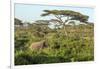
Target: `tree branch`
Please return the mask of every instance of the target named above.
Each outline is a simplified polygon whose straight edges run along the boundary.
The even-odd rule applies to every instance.
[[[62,16],[60,15],[61,16],[55,15],[54,15],[58,20],[59,18],[59,22],[62,23],[63,23]]]
[[[70,16],[67,16],[67,19],[63,22],[66,23],[67,22],[71,19]]]

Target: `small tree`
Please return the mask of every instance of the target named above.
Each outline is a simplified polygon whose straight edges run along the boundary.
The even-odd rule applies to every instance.
[[[14,18],[14,21],[15,25],[23,25],[22,21],[17,18]]]
[[[44,12],[41,16],[47,16],[52,15],[56,18],[51,19],[51,23],[52,22],[56,24],[58,24],[58,26],[62,26],[65,34],[67,36],[66,28],[66,24],[68,24],[68,21],[71,20],[78,20],[82,22],[87,22],[89,17],[89,16],[81,14],[81,13],[70,10],[44,10],[45,14]]]

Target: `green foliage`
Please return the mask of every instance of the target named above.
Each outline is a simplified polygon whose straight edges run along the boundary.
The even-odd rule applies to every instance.
[[[14,19],[15,21],[15,25],[22,25],[23,24],[22,21],[16,18]]]
[[[23,29],[25,30],[21,30],[19,27],[17,30],[16,28],[15,35],[15,50],[25,50],[29,47],[32,42],[36,42],[41,40],[41,38],[33,36],[32,32],[30,31],[29,33],[29,30]]]
[[[70,17],[72,18],[69,20],[78,20],[84,22],[86,22],[88,20],[89,16],[81,14],[81,13],[70,10],[44,10],[45,14],[44,12],[41,16],[47,16],[51,14],[54,15],[56,15],[58,19],[62,19],[60,17]],[[58,15],[60,16],[59,18]],[[60,22],[62,22],[61,20]]]
[[[94,41],[93,36],[94,38],[93,33],[93,25],[88,24],[88,25],[84,26],[86,25],[82,25],[74,26],[75,27],[70,26],[66,27],[66,30],[68,34],[67,37],[62,33],[63,29],[58,29],[56,32],[55,29],[51,29],[54,31],[49,31],[47,32],[49,33],[45,34],[45,38],[40,36],[43,34],[36,33],[36,31],[40,32],[44,32],[41,29],[39,30],[36,29],[42,27],[41,25],[40,27],[35,25],[36,26],[29,25],[31,26],[27,28],[23,28],[23,29],[19,27],[15,29],[15,65],[20,65],[37,64],[54,63],[68,62],[87,61],[93,61],[94,59]],[[30,50],[29,48],[32,43],[39,42],[45,39],[46,41],[47,46],[48,44],[47,48],[42,49],[38,50]]]

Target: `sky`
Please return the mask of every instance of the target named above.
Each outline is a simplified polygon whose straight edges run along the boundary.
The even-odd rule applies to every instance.
[[[70,6],[59,6],[47,5],[43,5],[29,4],[15,4],[15,17],[23,21],[24,22],[33,22],[37,20],[47,20],[45,19],[49,20],[54,17],[50,16],[44,17],[39,16],[43,13],[43,10],[71,10],[82,13],[82,14],[87,15],[89,16],[89,20],[87,21],[91,22],[94,22],[94,9],[93,8],[85,7],[76,7],[72,6],[74,7]]]

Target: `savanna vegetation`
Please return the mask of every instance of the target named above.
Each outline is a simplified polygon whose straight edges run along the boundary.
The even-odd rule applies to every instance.
[[[79,13],[81,12],[77,12],[70,10],[44,10],[44,13],[40,16],[55,16],[51,18],[53,19],[47,20],[37,20],[33,23],[23,23],[20,19],[16,18],[14,19],[15,21],[15,38],[14,36],[15,42],[15,65],[21,65],[36,64],[55,63],[72,62],[89,61],[93,61],[94,59],[94,25],[93,23],[89,23],[88,20],[89,16]],[[76,24],[79,22],[81,24]],[[52,25],[54,26],[51,26]]]

